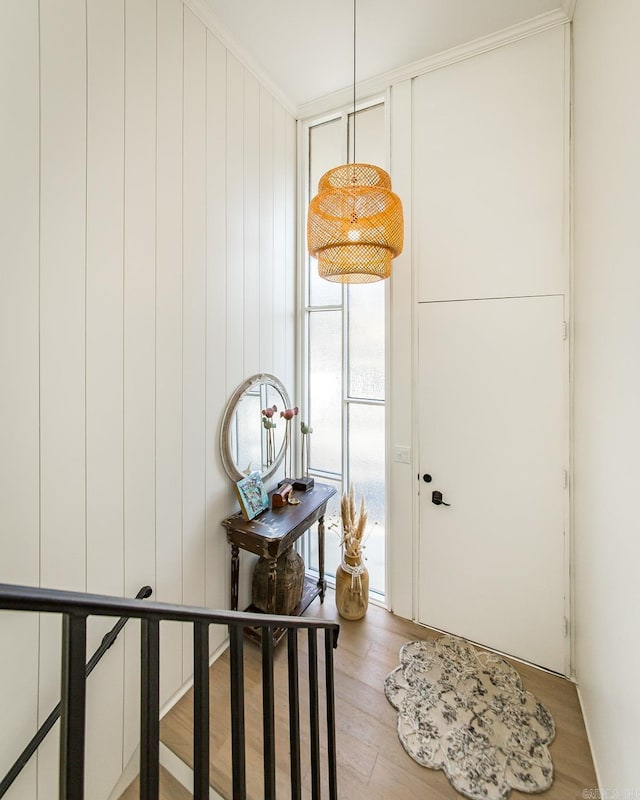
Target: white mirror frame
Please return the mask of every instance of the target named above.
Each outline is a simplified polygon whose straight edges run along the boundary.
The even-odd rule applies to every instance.
[[[282,396],[284,403],[284,408],[289,408],[291,404],[287,390],[279,379],[268,373],[259,373],[250,377],[239,385],[229,400],[224,410],[220,432],[220,451],[223,467],[232,481],[236,482],[247,476],[240,471],[232,457],[230,439],[231,425],[238,405],[247,391],[257,384],[268,384],[277,390]],[[284,459],[285,451],[285,439],[273,462],[266,471],[261,473],[263,481],[269,480],[275,473]]]

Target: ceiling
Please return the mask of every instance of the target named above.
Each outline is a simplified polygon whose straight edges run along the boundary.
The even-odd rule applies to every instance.
[[[296,107],[351,85],[353,76],[353,0],[199,0],[210,11],[223,37],[254,65]],[[357,7],[357,81],[363,81],[546,13],[566,9],[569,0],[359,0]]]

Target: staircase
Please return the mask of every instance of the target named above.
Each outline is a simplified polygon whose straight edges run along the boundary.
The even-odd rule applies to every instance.
[[[189,742],[181,741],[179,757],[192,769],[194,800],[209,800],[211,779],[223,797],[236,800],[259,797],[271,800],[278,796],[301,800],[304,781],[310,788],[311,800],[337,799],[333,650],[337,645],[339,625],[315,619],[223,611],[87,594],[0,584],[0,610],[63,614],[60,759],[59,782],[61,800],[84,800],[84,774],[86,678],[97,662],[96,655],[85,665],[87,619],[91,616],[121,617],[106,639],[118,628],[109,644],[103,641],[104,653],[129,618],[141,619],[141,650],[140,767],[139,800],[160,800],[160,768],[159,669],[160,622],[167,619],[193,625],[194,686],[177,706],[191,709],[193,733]],[[230,646],[209,678],[209,626],[227,625]],[[47,732],[38,733],[0,784],[1,799],[23,766]],[[252,760],[247,774],[247,751],[255,753],[255,715],[260,717],[261,771]],[[245,659],[244,630],[249,626],[261,632],[261,647],[249,646]],[[273,633],[285,627],[287,644],[274,654]],[[327,792],[322,795],[321,760],[326,760]],[[299,651],[306,654],[306,679],[301,681]],[[247,743],[247,715],[251,724],[251,743]],[[319,651],[324,655],[321,678]],[[177,708],[167,716],[166,728]],[[288,766],[285,780],[284,760]],[[305,744],[304,762],[301,743]]]

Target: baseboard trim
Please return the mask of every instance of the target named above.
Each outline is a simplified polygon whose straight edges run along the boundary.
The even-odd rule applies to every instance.
[[[588,742],[598,786],[592,788],[596,788],[600,789],[602,787],[601,774],[598,765],[595,752],[593,746],[593,739],[591,735],[589,722],[579,683],[576,680],[575,684],[580,707],[585,727]]]
[[[160,746],[160,763],[188,792],[193,793],[193,770],[165,745],[161,741]],[[225,800],[210,786],[209,795],[209,800]]]
[[[120,777],[116,783],[108,797],[108,800],[118,800],[133,781],[139,773],[139,747],[136,748]]]

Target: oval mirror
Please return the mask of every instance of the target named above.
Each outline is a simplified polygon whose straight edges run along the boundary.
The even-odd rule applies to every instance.
[[[290,407],[290,399],[284,386],[275,376],[266,373],[254,375],[241,384],[230,398],[224,411],[221,428],[220,449],[224,469],[235,483],[253,471],[260,471],[264,482],[274,475],[285,455],[285,421],[279,417],[280,411]],[[276,406],[273,416],[265,423],[262,411],[272,408]]]

